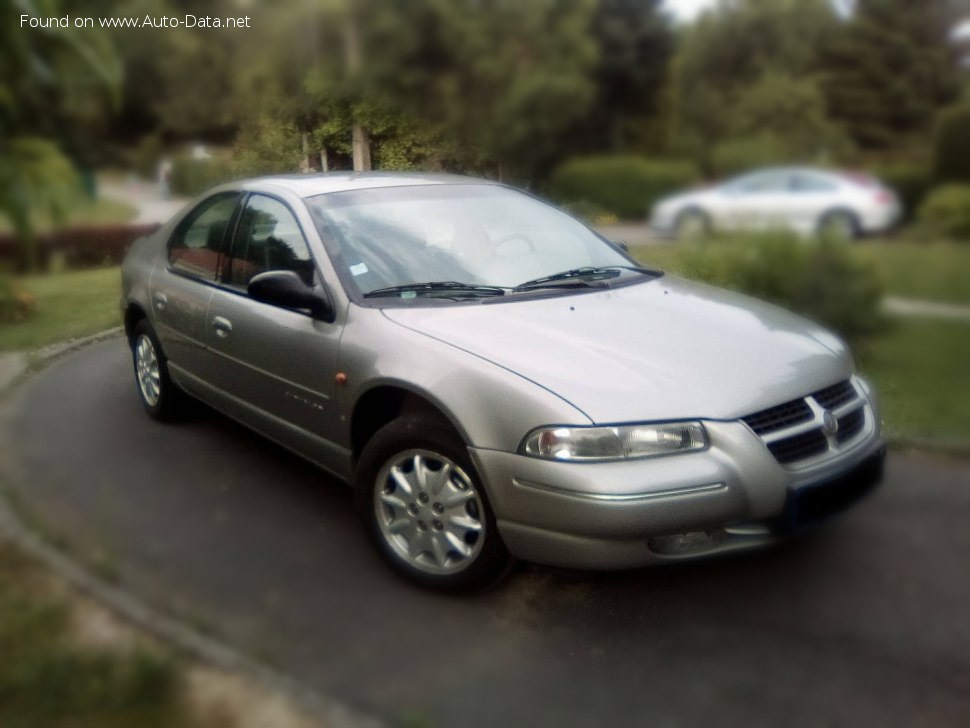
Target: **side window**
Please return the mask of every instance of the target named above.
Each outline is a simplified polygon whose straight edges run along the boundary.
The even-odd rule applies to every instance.
[[[797,192],[833,192],[837,189],[835,184],[823,177],[817,175],[803,174],[795,175],[793,183],[793,190]]]
[[[254,193],[248,200],[241,214],[232,246],[231,259],[223,272],[225,282],[235,287],[245,288],[253,277],[266,271],[289,270],[296,272],[309,286],[313,284],[313,262],[307,245],[295,217],[286,205],[275,199]]]
[[[739,181],[734,187],[735,191],[742,194],[758,194],[780,192],[787,191],[789,187],[789,175],[785,173],[775,172],[769,172],[769,173],[757,174],[746,177]]]
[[[240,194],[235,192],[216,195],[204,201],[183,220],[176,229],[169,242],[168,256],[170,265],[174,268],[191,275],[208,280],[215,280],[218,267],[219,259],[228,226],[240,198]]]

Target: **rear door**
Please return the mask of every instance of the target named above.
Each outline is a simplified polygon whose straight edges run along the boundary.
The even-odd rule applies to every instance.
[[[218,193],[204,200],[178,224],[169,240],[167,250],[167,265],[156,267],[151,279],[150,288],[152,320],[170,364],[198,377],[204,366],[206,333],[205,318],[216,281],[220,258],[224,251],[228,230],[242,195],[238,192]]]
[[[292,310],[252,300],[247,293],[247,285],[254,276],[266,271],[289,270],[296,272],[308,285],[321,283],[320,276],[298,220],[286,203],[275,197],[253,193],[245,201],[232,241],[230,251],[220,270],[220,285],[213,294],[208,306],[205,337],[213,355],[205,378],[219,388],[258,411],[256,415],[274,422],[279,420],[332,442],[337,439],[337,410],[333,397],[339,340],[342,329],[340,323],[329,323],[314,319],[307,311]]]

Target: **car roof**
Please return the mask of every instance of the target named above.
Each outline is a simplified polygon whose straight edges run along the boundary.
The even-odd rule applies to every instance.
[[[774,166],[758,168],[736,175],[733,179],[739,179],[752,176],[764,174],[793,174],[797,173],[812,174],[833,177],[841,177],[840,173],[836,170],[824,168],[805,166]]]
[[[324,194],[352,190],[393,187],[452,184],[495,184],[487,180],[457,175],[429,173],[345,172],[332,172],[328,173],[276,175],[243,180],[237,184],[244,189],[255,191],[269,187],[282,188],[303,198]]]

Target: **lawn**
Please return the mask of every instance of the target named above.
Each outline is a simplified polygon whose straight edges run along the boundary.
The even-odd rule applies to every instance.
[[[944,321],[921,318],[895,319],[890,330],[872,341],[864,350],[857,352],[862,370],[877,386],[883,406],[883,417],[890,435],[906,437],[922,437],[970,442],[970,381],[967,364],[970,359],[970,322]]]
[[[49,344],[94,333],[120,325],[119,301],[120,297],[120,269],[116,267],[31,276],[19,279],[19,284],[36,298],[34,313],[26,321],[12,324],[0,324],[0,350],[30,350]]]
[[[858,258],[874,265],[879,272],[891,295],[910,298],[942,301],[970,305],[970,244],[939,243],[885,242],[873,241],[856,246],[855,251]]]

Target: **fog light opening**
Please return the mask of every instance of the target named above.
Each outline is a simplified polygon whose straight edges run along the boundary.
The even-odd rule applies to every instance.
[[[649,549],[658,555],[669,556],[678,556],[711,550],[727,539],[727,533],[721,529],[712,531],[693,531],[665,536],[656,537],[649,539],[648,544]]]

